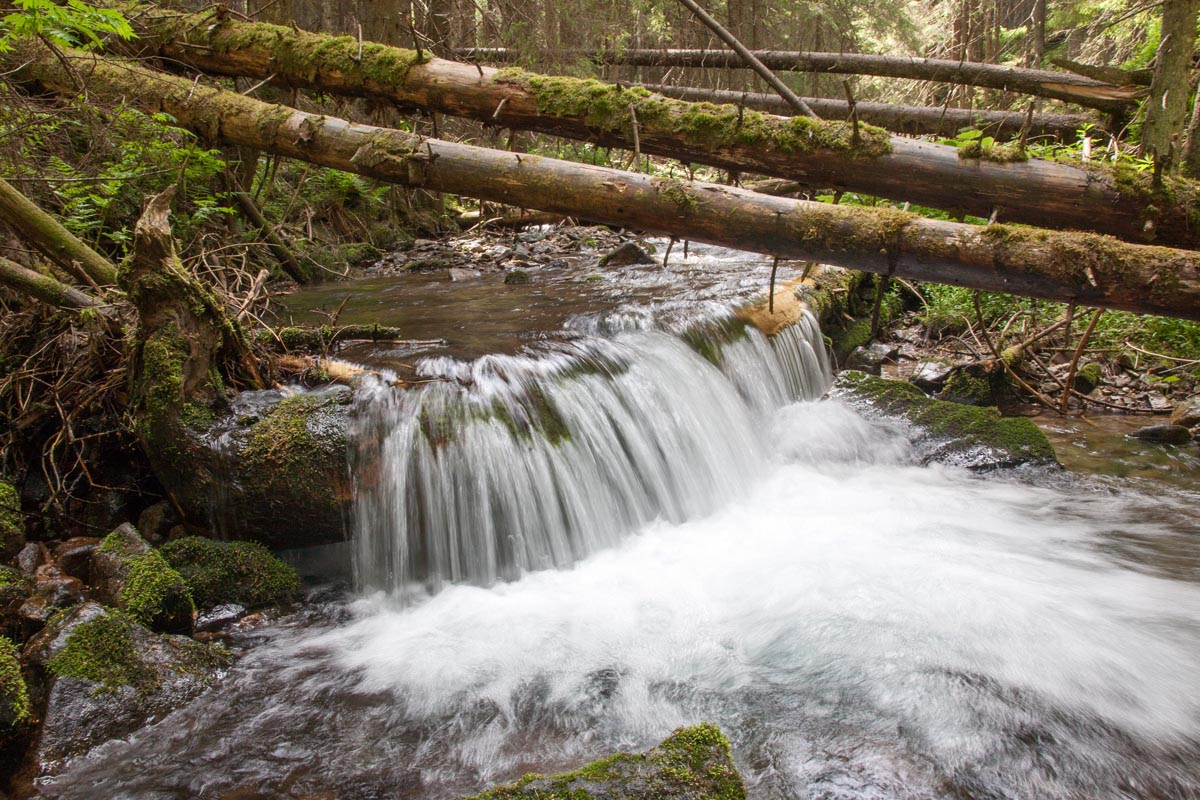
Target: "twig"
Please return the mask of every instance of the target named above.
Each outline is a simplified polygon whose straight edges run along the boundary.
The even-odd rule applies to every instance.
[[[1091,319],[1080,340],[1069,366],[1065,383],[1066,387],[1072,387],[1078,364],[1089,340],[1104,310],[1102,308],[1096,310]],[[1064,415],[1069,409],[1070,396],[1068,392],[1063,392],[1060,408]]]
[[[777,270],[780,258],[776,255],[773,260],[770,278],[768,311],[770,315],[774,313],[774,299]]]

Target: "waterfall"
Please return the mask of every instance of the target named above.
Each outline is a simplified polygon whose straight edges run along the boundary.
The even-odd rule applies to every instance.
[[[645,324],[618,324],[609,336],[588,335],[520,355],[491,355],[469,362],[435,358],[420,364],[428,383],[400,390],[378,385],[358,413],[355,522],[356,576],[361,588],[385,590],[399,597],[457,582],[486,585],[534,570],[566,566],[657,518],[674,523],[710,513],[745,490],[766,465],[766,415],[791,401],[819,399],[829,385],[830,368],[816,319],[809,316],[770,339],[741,321],[727,320],[695,326],[680,337]]]

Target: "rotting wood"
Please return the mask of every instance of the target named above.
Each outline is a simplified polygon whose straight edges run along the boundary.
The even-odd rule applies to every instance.
[[[59,281],[52,277],[24,267],[0,255],[0,283],[15,291],[57,308],[76,309],[92,308],[100,305],[100,301],[94,297]]]
[[[165,65],[184,64],[215,74],[271,78],[277,83],[343,95],[370,97],[499,125],[590,141],[602,146],[632,148],[630,104],[636,108],[641,152],[730,170],[804,181],[815,189],[854,192],[987,218],[1001,208],[1000,221],[1103,232],[1126,240],[1187,247],[1200,246],[1200,189],[1191,182],[1166,178],[1159,184],[1133,170],[1117,174],[1099,165],[1083,167],[1035,160],[998,163],[990,157],[964,158],[957,147],[887,135],[877,128],[862,126],[864,141],[855,146],[847,123],[778,117],[740,108],[689,103],[592,80],[547,77],[514,69],[498,70],[431,58],[419,63],[413,51],[369,43],[358,60],[357,41],[207,15],[189,16],[150,10],[139,17],[141,56],[162,56]]]
[[[119,96],[134,106],[170,113],[179,124],[219,143],[251,146],[267,152],[401,184],[590,219],[744,250],[974,288],[1200,320],[1200,253],[1126,243],[1098,234],[1050,231],[1005,225],[977,226],[923,218],[899,210],[840,206],[759,195],[729,186],[648,176],[601,167],[424,138],[407,132],[364,125],[263,102],[186,79],[90,55],[75,60],[75,72],[88,79],[91,94]],[[52,91],[75,92],[73,77],[41,44],[21,46],[15,80],[34,81]]]
[[[51,215],[36,205],[5,180],[0,179],[0,213],[24,240],[40,251],[56,265],[82,282],[98,287],[115,285],[117,281],[117,270],[110,262],[72,234]]]
[[[952,136],[965,129],[979,129],[999,140],[1017,138],[1026,119],[1026,112],[1016,112],[890,104],[859,100],[854,104],[861,121],[898,134]],[[783,115],[790,114],[789,106],[779,98],[769,94],[654,84],[635,84],[654,93],[691,102],[743,105],[754,110]],[[1080,128],[1092,123],[1092,131],[1104,131],[1098,120],[1083,115],[1042,113],[1034,115],[1029,131],[1031,137],[1052,136],[1066,142],[1076,141]],[[847,120],[849,114],[849,103],[838,99],[804,97],[805,102],[823,119]]]
[[[1114,85],[1076,74],[955,60],[869,54],[783,51],[752,51],[755,57],[772,70],[818,73],[867,75],[968,85],[1045,97],[1113,113],[1121,113],[1147,94],[1144,87],[1135,85]],[[723,51],[692,49],[629,49],[606,51],[575,51],[557,52],[552,55],[574,60],[586,59],[599,64],[691,68],[734,69],[745,67],[736,55]],[[482,62],[503,63],[516,58],[519,53],[502,48],[476,48],[453,51],[454,57]]]

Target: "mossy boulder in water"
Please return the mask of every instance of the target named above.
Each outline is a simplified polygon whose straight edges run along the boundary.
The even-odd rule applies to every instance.
[[[125,524],[110,533],[92,555],[92,572],[95,594],[101,600],[119,608],[141,623],[161,630],[191,632],[195,609],[189,588],[183,577],[168,564],[161,554],[144,541],[132,525]]]
[[[173,541],[163,546],[161,552],[165,559],[185,580],[197,605],[204,609],[226,604],[235,604],[250,607],[286,602],[294,597],[299,588],[299,578],[294,569],[271,554],[266,547],[254,542],[222,542],[194,536]]]
[[[229,653],[221,648],[180,636],[153,633],[128,614],[89,601],[55,618],[26,648],[27,658],[45,671],[48,684],[46,712],[37,749],[41,770],[53,774],[66,760],[110,739],[126,736],[153,718],[168,714],[200,693],[211,684],[216,671],[230,663]]]
[[[25,544],[24,520],[21,512],[19,495],[15,488],[10,484],[0,481],[0,561],[7,561],[16,555]]]
[[[945,462],[980,470],[1010,467],[1027,464],[1058,465],[1052,445],[1032,421],[1022,417],[1002,418],[997,409],[971,406],[930,398],[910,383],[884,379],[853,371],[846,371],[839,375],[832,394],[860,407],[873,409],[885,415],[906,420],[921,431],[925,460]]]
[[[510,785],[493,789],[468,800],[667,800],[744,800],[746,793],[743,782],[732,761],[729,742],[715,725],[705,723],[676,730],[668,739],[644,754],[619,753],[571,772],[548,777],[531,774]]]

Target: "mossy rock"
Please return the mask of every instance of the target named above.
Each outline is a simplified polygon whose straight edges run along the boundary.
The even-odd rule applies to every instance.
[[[18,570],[4,566],[0,566],[0,615],[3,615],[4,610],[13,603],[25,597],[31,588],[31,581]]]
[[[879,378],[855,371],[845,371],[839,375],[833,394],[859,406],[872,408],[886,415],[905,420],[925,433],[926,461],[940,461],[980,470],[1028,465],[1058,465],[1051,443],[1030,419],[1019,417],[1002,417],[996,408],[971,406],[930,398],[910,383]]]
[[[21,512],[20,498],[16,489],[10,484],[0,481],[0,561],[6,561],[14,556],[25,544],[24,518]]]
[[[294,569],[277,558],[264,546],[250,542],[223,542],[201,537],[192,536],[169,542],[160,549],[167,561],[185,580],[197,605],[203,609],[231,603],[251,607],[282,603],[291,600],[299,590],[299,578]]]
[[[12,641],[5,637],[0,637],[0,744],[20,733],[30,721],[32,710],[26,683],[22,675],[18,652]]]
[[[698,725],[678,729],[662,743],[644,754],[619,753],[570,772],[549,777],[531,774],[510,785],[490,790],[467,800],[645,800],[744,800],[747,791],[732,761],[729,742],[715,725],[703,723]]]
[[[1104,374],[1101,365],[1096,362],[1088,362],[1078,368],[1073,379],[1073,388],[1083,394],[1088,394],[1094,390],[1102,383]]]
[[[996,405],[1000,397],[1010,390],[1005,371],[994,362],[988,363],[974,363],[955,369],[945,382],[941,391],[937,395],[937,399],[963,404],[984,407]]]
[[[182,632],[191,632],[195,609],[190,590],[182,576],[170,566],[160,553],[148,545],[131,525],[126,524],[119,527],[107,536],[93,555],[93,572],[97,578],[97,594],[115,605],[140,623],[159,630]]]
[[[50,682],[37,755],[43,773],[52,774],[66,761],[105,741],[129,735],[152,719],[169,714],[210,686],[216,673],[232,661],[226,649],[180,636],[152,633],[129,614],[89,601],[57,617],[27,648],[36,663],[43,663]]]

